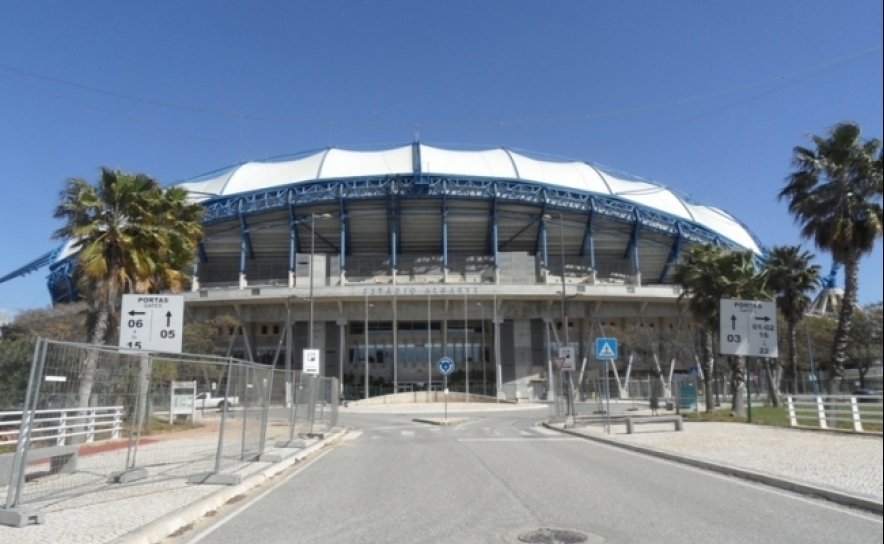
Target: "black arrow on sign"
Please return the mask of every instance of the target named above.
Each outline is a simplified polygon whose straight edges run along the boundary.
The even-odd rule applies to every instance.
[[[755,320],[761,320],[766,322],[771,320],[771,318],[767,316],[763,316],[765,317],[755,317]]]
[[[170,323],[171,317],[172,315],[170,311],[166,313],[167,323],[167,327],[170,327]]]
[[[732,315],[731,319],[732,323],[732,330],[735,330],[736,319],[735,315]]]
[[[141,315],[145,315],[145,312],[138,312],[134,310],[131,310],[129,313],[130,316]]]

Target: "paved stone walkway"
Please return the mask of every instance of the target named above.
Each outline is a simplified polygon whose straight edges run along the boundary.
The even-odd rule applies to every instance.
[[[636,434],[627,435],[625,424],[612,425],[612,439],[703,460],[768,474],[820,487],[824,487],[881,501],[884,497],[884,439],[879,436],[826,432],[731,423],[691,422],[685,420],[683,432],[675,432],[673,424],[647,425],[636,426]],[[595,434],[605,433],[602,425],[579,426],[573,430]]]

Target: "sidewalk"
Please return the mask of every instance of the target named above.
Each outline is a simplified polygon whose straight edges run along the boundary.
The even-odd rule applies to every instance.
[[[242,495],[337,439],[344,433],[338,433],[322,440],[308,439],[306,449],[288,450],[269,447],[267,453],[280,455],[284,459],[279,463],[261,462],[241,463],[237,466],[227,468],[226,473],[242,475],[242,483],[234,486],[202,485],[188,484],[184,478],[178,477],[115,485],[100,485],[93,491],[69,498],[33,502],[25,506],[44,512],[46,523],[19,528],[0,526],[0,541],[4,544],[145,544],[159,542],[175,530],[201,518],[237,496]],[[6,492],[4,488],[1,499],[5,504]],[[143,455],[148,455],[149,446],[143,449]],[[163,472],[171,473],[167,467]]]
[[[832,491],[834,501],[841,494],[880,504],[884,498],[884,450],[881,436],[763,426],[738,423],[684,422],[684,432],[675,432],[673,423],[637,425],[635,434],[629,435],[624,422],[612,423],[610,435],[606,434],[603,422],[593,421],[591,425],[578,419],[576,428],[569,425],[564,431],[618,446],[653,454],[704,468],[723,467],[719,472],[731,473],[787,489],[813,488]],[[554,425],[556,429],[562,430],[562,425]]]

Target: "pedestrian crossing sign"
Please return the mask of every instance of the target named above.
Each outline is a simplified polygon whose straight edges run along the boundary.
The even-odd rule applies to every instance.
[[[618,342],[616,338],[596,338],[596,360],[613,360],[618,358]]]

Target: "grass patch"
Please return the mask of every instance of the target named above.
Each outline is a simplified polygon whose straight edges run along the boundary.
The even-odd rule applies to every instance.
[[[14,452],[16,447],[16,442],[12,442],[8,443],[0,444],[0,454],[9,453]]]

